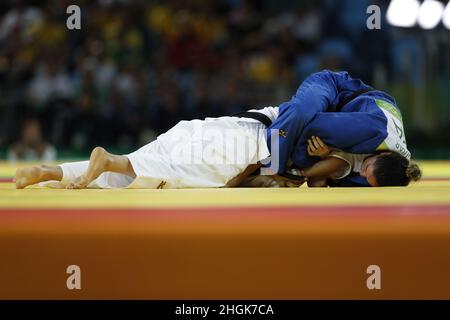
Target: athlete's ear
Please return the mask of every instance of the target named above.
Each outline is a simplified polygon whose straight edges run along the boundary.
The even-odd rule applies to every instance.
[[[375,187],[379,186],[378,182],[374,174],[374,164],[372,164],[366,171],[366,178],[370,186]]]

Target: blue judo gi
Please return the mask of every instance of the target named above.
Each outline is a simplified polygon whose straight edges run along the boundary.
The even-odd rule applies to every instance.
[[[371,88],[360,80],[351,78],[347,72],[333,72],[325,70],[308,77],[300,86],[290,101],[283,103],[279,106],[279,116],[267,130],[268,149],[272,150],[271,139],[277,139],[279,147],[279,156],[278,173],[283,174],[286,170],[288,160],[292,160],[294,166],[301,168],[310,166],[320,159],[316,157],[312,157],[307,154],[307,140],[314,135],[319,136],[328,145],[350,153],[362,154],[375,152],[377,150],[392,150],[400,153],[409,159],[411,155],[407,149],[401,114],[393,97],[381,91],[373,90],[360,95],[343,106],[341,110],[337,112],[336,107],[344,101],[356,91]],[[352,174],[340,181],[342,186],[369,186],[365,179],[356,174]],[[271,161],[275,159],[271,154]],[[269,167],[271,162],[264,166]]]

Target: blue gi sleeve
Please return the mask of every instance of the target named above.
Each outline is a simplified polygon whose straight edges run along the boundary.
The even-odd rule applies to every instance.
[[[317,161],[317,157],[310,157],[307,153],[307,142],[308,138],[314,135],[319,137],[328,145],[350,153],[356,153],[361,154],[374,152],[387,136],[386,126],[387,120],[383,113],[376,109],[374,112],[333,112],[317,113],[314,118],[305,128],[301,134],[293,151],[291,157],[295,165],[299,167],[308,167]]]
[[[301,85],[291,100],[280,105],[278,117],[267,130],[267,140],[269,149],[271,152],[270,162],[263,165],[269,167],[275,172],[280,173],[284,173],[286,169],[286,165],[293,149],[305,127],[313,118],[319,112],[325,112],[329,107],[335,103],[339,92],[339,83],[345,81],[350,78],[347,72],[342,72],[336,73],[325,70],[314,74],[308,77]],[[271,141],[278,143],[278,148],[273,148]],[[277,155],[272,151],[278,150]]]

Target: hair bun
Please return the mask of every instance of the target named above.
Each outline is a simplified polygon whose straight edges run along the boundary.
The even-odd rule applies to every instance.
[[[410,163],[406,169],[406,176],[411,180],[416,181],[420,180],[420,179],[422,175],[421,169],[419,167],[416,163]]]

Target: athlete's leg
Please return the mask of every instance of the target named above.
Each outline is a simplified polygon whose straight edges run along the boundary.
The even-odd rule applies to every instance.
[[[119,155],[115,155],[107,152],[104,148],[96,147],[92,152],[89,161],[89,165],[86,172],[82,175],[77,178],[74,182],[68,184],[66,188],[73,189],[77,189],[86,188],[91,182],[97,178],[104,172],[112,172],[124,174],[132,177],[136,177],[136,175],[131,164],[129,160],[126,156]]]
[[[60,166],[39,165],[41,166],[34,166],[17,169],[15,177],[16,188],[21,189],[26,187],[26,186],[34,184],[45,181],[54,180],[60,181],[63,176],[63,172]]]

